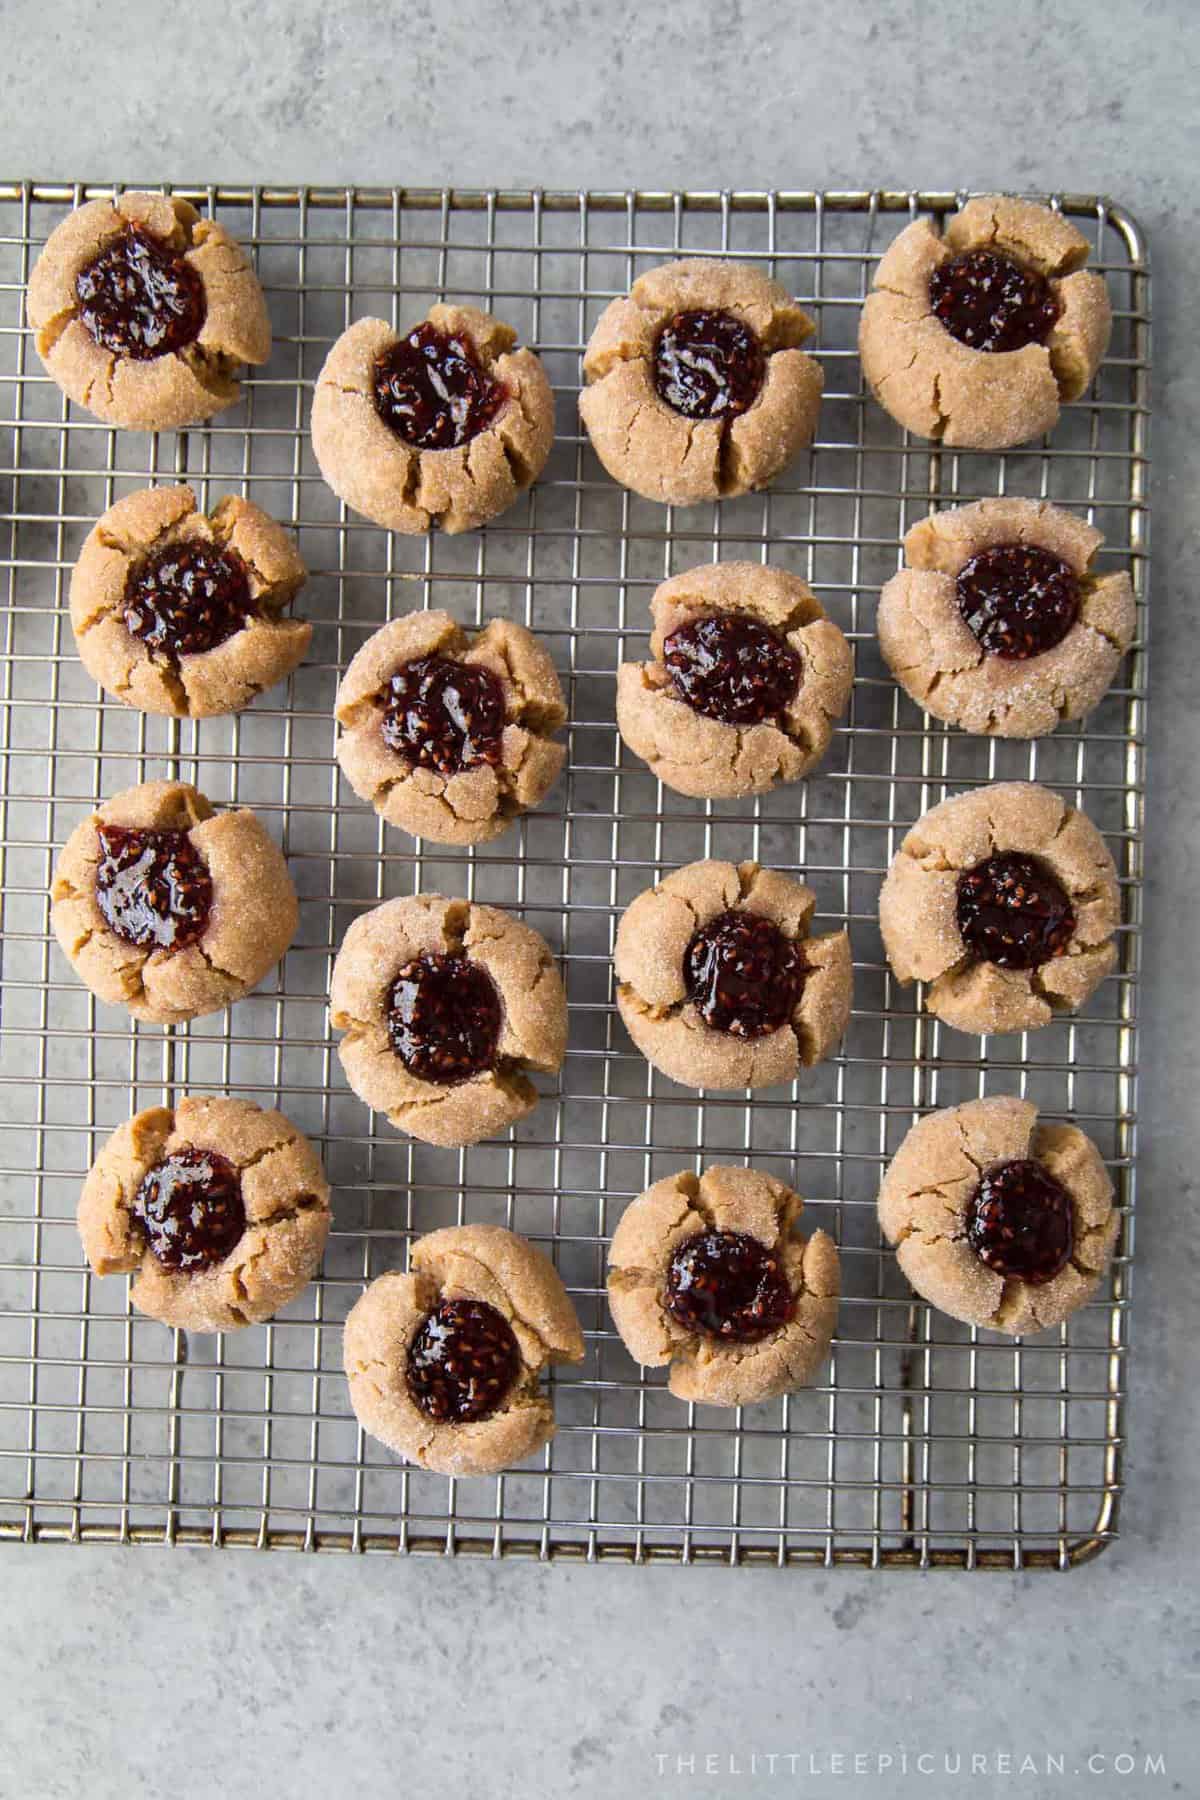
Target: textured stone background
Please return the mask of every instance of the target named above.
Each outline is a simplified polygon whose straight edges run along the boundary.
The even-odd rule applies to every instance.
[[[0,68],[0,168],[7,177],[393,182],[522,185],[1022,186],[1107,191],[1140,217],[1154,250],[1157,365],[1150,884],[1144,1001],[1142,1175],[1125,1538],[1098,1563],[1062,1579],[503,1567],[211,1554],[7,1549],[0,1560],[0,1795],[25,1800],[158,1796],[399,1794],[440,1782],[488,1799],[657,1793],[954,1794],[1194,1794],[1200,1758],[1194,1498],[1200,1481],[1196,1431],[1196,991],[1198,798],[1195,605],[1200,583],[1197,318],[1200,12],[1193,0],[847,1],[803,11],[763,0],[676,0],[668,7],[393,3],[113,4],[5,0]],[[1091,1752],[1164,1751],[1166,1776],[868,1778],[703,1774],[703,1753],[898,1749],[1063,1752],[1070,1772]],[[697,1754],[696,1777],[658,1776],[655,1752]]]

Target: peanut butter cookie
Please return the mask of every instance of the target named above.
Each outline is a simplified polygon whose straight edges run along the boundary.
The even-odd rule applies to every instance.
[[[370,637],[353,658],[339,686],[335,709],[342,731],[336,748],[337,760],[355,792],[391,824],[438,843],[473,844],[499,837],[520,813],[540,803],[561,772],[566,751],[553,737],[567,719],[562,691],[552,660],[534,635],[521,625],[498,618],[470,636],[444,611],[416,611],[391,621]]]
[[[819,1230],[806,1240],[793,1230],[804,1201],[775,1178],[753,1169],[712,1166],[698,1178],[686,1170],[657,1182],[627,1208],[613,1237],[609,1257],[608,1297],[615,1324],[630,1354],[643,1366],[670,1365],[669,1389],[678,1399],[722,1406],[746,1405],[788,1393],[811,1381],[829,1353],[840,1288],[839,1257],[831,1237]]]
[[[1080,719],[1104,697],[1135,634],[1136,607],[1129,573],[1096,574],[1090,569],[1103,535],[1079,518],[1044,501],[1000,497],[937,513],[913,526],[905,538],[906,565],[881,590],[877,626],[882,653],[897,680],[924,710],[969,732],[1015,738],[1039,737],[1065,721]]]
[[[726,1089],[775,1085],[827,1057],[843,1035],[850,1013],[853,974],[847,931],[810,937],[816,895],[802,882],[756,865],[701,860],[678,870],[631,902],[619,924],[614,955],[618,1010],[635,1045],[656,1068],[687,1087]]]
[[[284,955],[298,927],[298,903],[282,854],[249,809],[220,812],[189,784],[167,781],[145,783],[114,796],[74,830],[59,856],[51,885],[51,923],[61,947],[75,971],[100,1001],[125,1006],[136,1020],[163,1024],[178,1023],[222,1009],[251,990]]]
[[[78,1225],[86,1256],[96,1275],[134,1274],[130,1297],[139,1311],[170,1326],[200,1332],[234,1329],[269,1319],[305,1288],[320,1264],[330,1225],[330,1190],[320,1161],[310,1144],[284,1116],[243,1099],[188,1096],[173,1108],[157,1107],[138,1113],[110,1137],[90,1169],[78,1205]]]
[[[271,330],[264,296],[248,257],[226,230],[182,200],[156,193],[128,192],[114,201],[99,198],[76,209],[51,234],[28,282],[26,311],[42,363],[68,397],[108,424],[147,431],[181,428],[201,422],[239,400],[237,374],[242,364],[263,365],[271,354]]]
[[[928,218],[915,219],[894,241],[879,263],[860,323],[859,350],[864,375],[880,405],[905,429],[950,445],[993,450],[1028,442],[1054,428],[1062,404],[1079,399],[1091,382],[1108,347],[1112,308],[1104,277],[1083,268],[1091,249],[1085,236],[1059,213],[1030,201],[994,196],[972,199],[947,221],[942,235]]]
[[[805,581],[786,571],[744,561],[705,565],[661,583],[652,600],[651,662],[621,664],[617,684],[617,725],[626,743],[665,785],[690,797],[729,798],[765,792],[808,774],[826,753],[835,723],[846,709],[853,680],[853,656],[844,635],[828,618]]]
[[[86,669],[107,693],[142,711],[182,717],[198,717],[238,712],[263,690],[286,678],[301,662],[312,636],[308,623],[281,616],[306,580],[306,570],[285,531],[261,509],[240,497],[227,496],[209,516],[198,511],[193,490],[183,486],[140,490],[121,499],[102,516],[87,537],[70,582],[70,612],[78,651]]]
[[[823,383],[820,365],[800,348],[813,333],[813,323],[781,285],[752,265],[712,258],[689,258],[656,267],[638,278],[627,296],[613,301],[599,319],[584,356],[585,387],[578,404],[596,454],[613,479],[650,500],[683,505],[737,495],[766,486],[815,434]]]
[[[412,1273],[386,1273],[369,1286],[351,1310],[344,1329],[344,1358],[351,1402],[362,1429],[408,1460],[448,1476],[490,1475],[532,1456],[555,1435],[554,1409],[538,1378],[550,1363],[582,1361],[585,1347],[578,1319],[552,1262],[528,1241],[498,1226],[475,1224],[437,1230],[418,1241],[412,1252]]]
[[[882,886],[879,908],[880,926],[889,962],[900,985],[925,981],[927,1009],[956,1029],[983,1035],[1037,1029],[1061,1012],[1078,1010],[1117,963],[1114,935],[1120,921],[1120,896],[1113,859],[1095,825],[1058,796],[1035,783],[997,783],[950,798],[929,810],[908,832]]]
[[[910,1130],[885,1173],[878,1202],[881,1227],[911,1285],[930,1304],[966,1323],[1016,1335],[1042,1331],[1062,1322],[1093,1295],[1109,1262],[1120,1226],[1111,1183],[1096,1146],[1081,1130],[1070,1124],[1039,1124],[1036,1106],[1027,1100],[1007,1096],[981,1099],[927,1115]]]
[[[549,947],[536,931],[494,907],[427,894],[390,900],[353,920],[332,969],[330,1004],[332,1024],[345,1034],[338,1051],[349,1085],[368,1106],[385,1114],[393,1127],[432,1145],[463,1146],[497,1135],[532,1111],[539,1097],[523,1069],[554,1073],[561,1067],[567,1039],[567,1008],[562,982]]]
[[[516,332],[507,324],[470,306],[438,304],[403,337],[381,319],[360,319],[336,341],[318,377],[312,411],[312,443],[322,475],[334,493],[356,512],[392,530],[413,535],[437,526],[450,534],[475,529],[501,514],[538,478],[548,458],[554,435],[553,393],[540,360],[529,348],[516,349]]]

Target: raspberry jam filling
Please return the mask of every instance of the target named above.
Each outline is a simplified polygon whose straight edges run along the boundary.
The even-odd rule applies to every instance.
[[[213,900],[213,885],[207,865],[184,832],[172,830],[142,830],[101,823],[96,829],[100,852],[95,881],[96,903],[109,928],[122,940],[140,947],[176,950],[198,943],[208,926]]]
[[[934,314],[952,336],[970,348],[988,352],[1016,351],[1032,343],[1044,343],[1060,316],[1061,307],[1048,282],[1039,273],[991,250],[974,248],[941,264],[930,277],[930,299]]]
[[[514,1334],[502,1314],[484,1302],[459,1298],[442,1300],[425,1318],[409,1345],[406,1373],[407,1388],[413,1401],[426,1415],[438,1422],[466,1422],[487,1418],[501,1406],[520,1372],[520,1353]]]
[[[109,243],[76,274],[75,287],[81,321],[97,344],[111,353],[136,360],[149,360],[177,351],[196,340],[204,324],[206,309],[204,286],[198,273],[182,258],[140,227],[130,226]]]
[[[967,562],[956,578],[957,605],[963,620],[987,654],[1011,661],[1023,661],[1051,650],[1065,638],[1079,616],[1079,580],[1068,565],[1043,548],[1019,544],[998,544],[982,551]]]
[[[799,949],[771,920],[748,912],[731,910],[717,916],[693,935],[685,951],[683,969],[688,997],[707,1026],[735,1037],[753,1039],[775,1032],[790,1018],[800,994],[806,969]]]
[[[653,379],[660,397],[675,411],[691,419],[732,419],[748,410],[758,396],[765,374],[766,360],[757,334],[733,314],[722,310],[696,310],[676,313],[660,331],[653,353]]]
[[[964,943],[975,958],[1006,968],[1029,970],[1066,953],[1076,922],[1070,899],[1053,873],[1035,858],[1022,853],[1008,852],[992,856],[959,875],[955,918]]]
[[[714,1230],[685,1240],[676,1250],[668,1266],[665,1309],[685,1329],[728,1342],[747,1343],[762,1339],[788,1323],[795,1315],[795,1299],[783,1275],[778,1256],[753,1236],[737,1232]]]
[[[160,547],[132,566],[125,585],[124,622],[131,634],[176,663],[181,657],[210,651],[240,630],[257,610],[251,596],[247,568],[238,554],[198,539],[182,539]]]
[[[1039,1285],[1051,1281],[1069,1263],[1074,1243],[1073,1209],[1070,1196],[1039,1162],[1031,1159],[1012,1159],[986,1170],[968,1205],[966,1223],[968,1243],[981,1262],[1000,1275]]]
[[[377,412],[386,425],[405,442],[419,449],[446,449],[463,445],[490,425],[508,398],[508,389],[483,369],[466,334],[447,335],[426,321],[381,354],[374,367],[374,399]]]
[[[448,1086],[458,1084],[495,1067],[502,1026],[500,994],[487,971],[462,956],[429,953],[404,964],[391,986],[385,1015],[392,1047],[410,1073],[420,1079]]]
[[[500,762],[505,718],[504,692],[498,680],[486,669],[435,655],[407,662],[390,678],[381,729],[385,744],[412,765],[432,769],[447,777],[483,763],[494,767]]]
[[[164,1267],[186,1273],[198,1272],[224,1260],[239,1242],[247,1224],[238,1171],[223,1156],[211,1151],[189,1148],[175,1153],[146,1174],[137,1191],[132,1209],[145,1230],[153,1254]]]
[[[802,661],[775,630],[739,614],[720,614],[687,622],[666,637],[662,657],[680,697],[701,715],[738,726],[778,720],[794,698],[802,678]]]

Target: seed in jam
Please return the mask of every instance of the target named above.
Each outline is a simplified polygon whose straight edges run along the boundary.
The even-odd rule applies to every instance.
[[[488,1303],[460,1298],[443,1300],[425,1318],[409,1345],[406,1374],[408,1391],[418,1408],[437,1422],[466,1422],[487,1418],[502,1405],[519,1374],[521,1362],[517,1341],[506,1319]]]
[[[444,1085],[461,1083],[495,1066],[502,1025],[502,1009],[496,986],[485,969],[461,956],[430,953],[408,962],[400,970],[391,987],[387,1004],[387,1023],[391,1045],[410,1073],[420,1079]]]
[[[1075,916],[1069,897],[1053,873],[1037,859],[1023,853],[1005,852],[986,859],[960,875],[957,886],[956,919],[962,939],[974,957],[1007,968],[1029,970],[1065,954],[1075,928]]]
[[[930,298],[934,314],[951,335],[970,348],[990,352],[1014,351],[1046,340],[1060,316],[1061,307],[1048,282],[1039,273],[991,250],[974,248],[941,264],[930,277]]]
[[[204,285],[198,273],[186,261],[145,230],[133,225],[114,237],[74,278],[80,319],[96,343],[113,354],[136,360],[150,360],[178,350],[197,340],[206,316]]]
[[[738,1232],[715,1230],[689,1238],[676,1249],[667,1270],[666,1307],[671,1316],[686,1329],[729,1342],[747,1343],[762,1339],[787,1324],[795,1315],[795,1299],[782,1272],[779,1257],[756,1237]]]
[[[172,830],[142,830],[101,823],[97,828],[100,853],[96,875],[96,901],[109,928],[124,941],[140,947],[177,950],[198,942],[206,930],[212,906],[213,886],[207,866],[184,832]]]
[[[375,408],[386,425],[405,442],[419,449],[445,449],[463,445],[490,425],[508,398],[508,388],[491,377],[478,361],[472,344],[465,334],[447,335],[426,321],[381,354],[374,367]]]
[[[150,648],[177,662],[180,657],[210,651],[240,630],[255,611],[246,566],[236,553],[197,539],[180,539],[160,547],[132,566],[125,586],[124,617],[126,628]]]
[[[680,698],[702,715],[738,726],[778,720],[792,701],[801,683],[802,660],[774,630],[740,614],[719,614],[687,622],[670,634],[664,642],[663,659]]]
[[[968,561],[956,578],[957,604],[963,619],[986,653],[1011,661],[1022,661],[1050,650],[1064,639],[1078,618],[1080,585],[1071,567],[1041,547],[1016,544],[991,545]]]
[[[385,744],[412,765],[431,769],[448,776],[481,764],[495,766],[500,762],[506,703],[500,683],[486,668],[430,655],[405,664],[390,678],[381,729]]]
[[[770,919],[751,913],[733,910],[720,914],[693,934],[684,954],[683,972],[689,998],[708,1027],[744,1039],[758,1038],[779,1029],[792,1015],[804,979],[805,967],[800,950]]]
[[[977,1257],[989,1268],[1005,1277],[1015,1277],[1038,1286],[1051,1280],[1069,1263],[1074,1243],[1073,1207],[1070,1195],[1036,1159],[1012,1159],[986,1170],[968,1205],[966,1219],[967,1241]]]
[[[654,349],[653,372],[657,392],[672,409],[690,419],[731,419],[747,411],[757,397],[765,375],[766,359],[756,332],[734,315],[721,309],[677,312],[661,330]]]
[[[245,1231],[246,1219],[239,1174],[231,1163],[213,1151],[190,1148],[174,1153],[145,1175],[134,1199],[133,1212],[145,1230],[153,1254],[165,1268],[194,1274],[223,1260],[231,1253]]]

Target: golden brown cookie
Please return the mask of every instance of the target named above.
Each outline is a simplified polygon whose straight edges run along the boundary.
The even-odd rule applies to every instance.
[[[373,1281],[349,1312],[344,1331],[344,1356],[351,1403],[363,1429],[406,1459],[439,1473],[461,1476],[489,1475],[529,1458],[551,1439],[556,1428],[553,1407],[538,1378],[550,1363],[582,1361],[585,1346],[578,1320],[553,1263],[525,1239],[498,1226],[473,1224],[434,1231],[412,1248],[412,1273],[390,1272]]]
[[[184,718],[239,712],[260,692],[287,677],[301,662],[311,640],[311,625],[282,615],[305,582],[307,572],[286,532],[260,508],[237,496],[225,497],[209,516],[198,511],[191,487],[144,488],[121,499],[102,516],[86,539],[70,583],[70,611],[77,648],[86,669],[107,693],[143,711]]]
[[[553,1073],[561,1067],[567,1040],[567,1001],[552,953],[540,934],[499,909],[429,893],[390,900],[353,920],[334,963],[330,999],[331,1023],[346,1034],[338,1048],[343,1068],[354,1093],[396,1128],[433,1145],[462,1146],[499,1134],[532,1111],[539,1097],[524,1069]]]
[[[899,235],[880,260],[860,321],[859,350],[864,375],[878,402],[907,430],[951,445],[994,450],[1028,442],[1054,428],[1062,404],[1078,399],[1090,384],[1108,347],[1112,309],[1104,277],[1083,268],[1091,249],[1085,236],[1060,213],[1026,200],[992,196],[972,199],[946,222],[943,234],[929,218],[917,218]]]
[[[618,1010],[635,1045],[656,1068],[687,1087],[726,1089],[783,1083],[828,1056],[842,1036],[850,1014],[853,972],[846,930],[818,937],[809,935],[816,897],[804,883],[755,864],[700,861],[679,869],[632,901],[619,922],[614,956]]]
[[[470,844],[494,840],[523,812],[540,803],[560,774],[567,752],[553,737],[566,721],[566,708],[554,663],[536,637],[520,624],[497,618],[477,633],[467,634],[446,612],[409,612],[383,626],[357,651],[339,686],[335,709],[341,732],[335,754],[350,784],[388,823],[439,843]]]
[[[438,304],[403,338],[381,319],[360,319],[335,342],[317,379],[312,412],[312,446],[323,477],[336,495],[355,511],[394,531],[421,534],[436,525],[450,534],[475,529],[501,514],[538,478],[548,458],[554,435],[553,393],[540,360],[529,348],[516,349],[516,332],[505,323],[470,306]]]
[[[150,1023],[175,1024],[222,1009],[254,988],[285,954],[298,926],[298,903],[283,856],[253,812],[243,809],[220,812],[189,784],[166,781],[141,784],[112,797],[72,832],[56,863],[51,890],[51,922],[61,948],[78,975],[101,1001],[125,1006],[134,1018]]]
[[[685,1170],[657,1182],[629,1205],[614,1234],[609,1255],[608,1297],[615,1324],[630,1354],[644,1366],[670,1365],[669,1389],[678,1399],[722,1406],[746,1405],[788,1393],[811,1381],[829,1354],[840,1289],[839,1257],[832,1239],[819,1229],[807,1240],[793,1230],[804,1201],[774,1177],[749,1168],[711,1166],[699,1177]]]
[[[271,330],[264,295],[246,253],[220,224],[202,217],[184,200],[155,193],[127,192],[114,201],[98,199],[78,207],[52,233],[29,279],[25,308],[45,368],[68,397],[111,425],[148,431],[182,428],[205,420],[239,400],[238,372],[243,364],[261,365],[271,357]]]
[[[749,561],[705,565],[661,583],[652,599],[651,661],[620,665],[617,683],[617,725],[626,743],[665,785],[690,797],[727,798],[762,793],[808,774],[826,753],[836,721],[846,709],[853,680],[853,657],[849,645],[800,576]]]
[[[96,1275],[134,1274],[130,1297],[138,1310],[172,1327],[202,1332],[234,1329],[269,1319],[306,1287],[320,1264],[330,1225],[330,1191],[319,1157],[301,1133],[281,1114],[240,1098],[187,1096],[172,1109],[158,1106],[138,1113],[109,1138],[88,1172],[78,1206],[78,1225],[86,1256]]]
[[[902,987],[921,979],[928,1010],[955,1028],[982,1035],[1041,1028],[1060,1012],[1078,1010],[1117,964],[1114,934],[1120,922],[1120,895],[1112,856],[1092,821],[1046,788],[1030,783],[1008,781],[957,795],[930,809],[908,832],[882,886],[879,909],[881,933],[892,970]]]
[[[813,323],[782,287],[755,266],[716,258],[690,258],[658,266],[636,279],[628,295],[613,301],[601,316],[587,346],[579,408],[597,457],[616,481],[651,500],[685,505],[737,495],[766,486],[815,434],[823,384],[820,365],[800,348],[813,333]]]
[[[936,513],[914,525],[905,538],[906,565],[882,589],[876,626],[884,659],[908,694],[930,714],[970,732],[1012,738],[1035,738],[1086,714],[1104,697],[1132,640],[1136,624],[1136,607],[1129,573],[1094,574],[1091,566],[1104,538],[1092,525],[1045,501],[999,497]]]
[[[1005,1096],[977,1100],[927,1115],[910,1130],[885,1173],[878,1201],[880,1225],[910,1283],[921,1297],[959,1321],[1016,1335],[1044,1330],[1060,1323],[1093,1295],[1110,1259],[1120,1225],[1110,1180],[1096,1145],[1079,1129],[1070,1124],[1039,1124],[1036,1107],[1028,1100]]]

